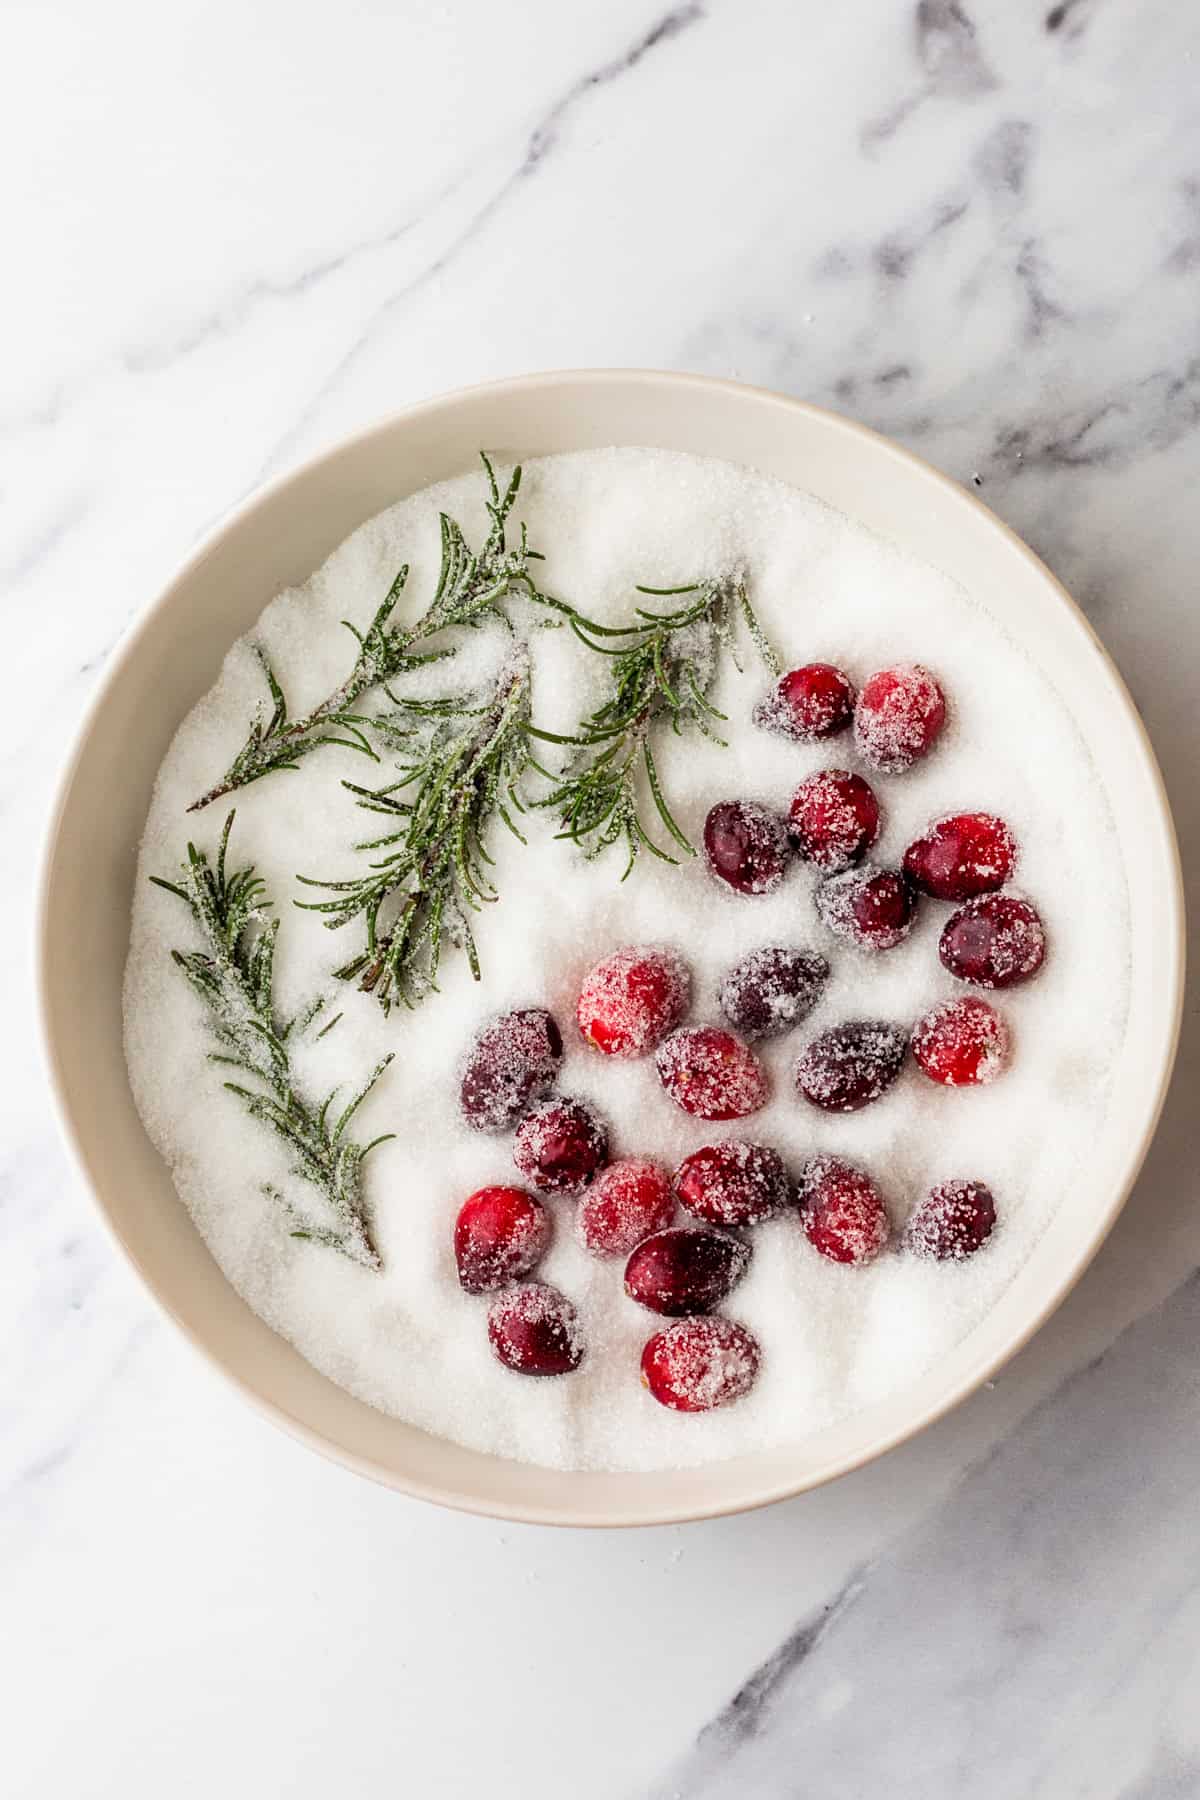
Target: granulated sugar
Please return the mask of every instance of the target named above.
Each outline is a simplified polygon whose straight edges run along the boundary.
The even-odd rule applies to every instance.
[[[531,463],[517,509],[540,551],[539,581],[600,621],[628,620],[636,581],[665,587],[743,566],[757,613],[787,667],[822,659],[859,682],[889,663],[916,662],[933,669],[947,696],[950,720],[934,752],[903,775],[869,775],[885,813],[873,860],[891,869],[932,818],[982,808],[1009,821],[1021,846],[1015,886],[1034,901],[1047,927],[1047,964],[1028,986],[993,997],[1013,1032],[1012,1066],[985,1089],[935,1087],[910,1063],[876,1105],[839,1117],[798,1098],[791,1070],[811,1039],[845,1020],[911,1024],[960,988],[939,965],[936,942],[951,909],[926,898],[904,943],[872,956],[829,934],[815,914],[812,867],[795,862],[777,892],[747,898],[715,882],[699,859],[672,869],[645,855],[623,885],[619,848],[592,865],[555,837],[551,814],[530,814],[526,849],[499,828],[490,841],[500,898],[476,923],[482,983],[448,950],[435,994],[417,1011],[384,1016],[370,998],[329,978],[360,942],[356,924],[330,933],[317,915],[294,908],[297,874],[337,878],[355,871],[354,841],[372,833],[339,782],[388,779],[352,752],[330,747],[238,794],[231,863],[255,862],[281,915],[276,988],[284,1014],[327,992],[342,1022],[297,1053],[311,1095],[358,1081],[386,1051],[397,1055],[355,1121],[361,1140],[394,1131],[367,1163],[365,1185],[385,1269],[376,1275],[324,1248],[292,1239],[266,1181],[308,1203],[277,1142],[223,1090],[201,1005],[168,956],[197,942],[185,907],[147,879],[175,874],[188,837],[213,850],[225,808],[184,814],[240,748],[262,681],[247,640],[233,646],[216,687],[182,724],[160,772],[142,846],[125,995],[127,1060],[140,1113],[215,1258],[247,1302],[322,1371],[371,1404],[466,1445],[556,1467],[644,1469],[701,1462],[796,1439],[900,1389],[964,1337],[1012,1280],[1073,1179],[1101,1116],[1127,1001],[1126,914],[1120,858],[1092,765],[1060,700],[995,621],[951,583],[805,495],[723,463],[627,448]],[[538,1381],[504,1370],[488,1350],[487,1301],[460,1290],[451,1244],[459,1204],[482,1185],[516,1181],[510,1137],[465,1130],[457,1108],[462,1057],[481,1022],[509,1007],[549,1007],[567,1045],[557,1089],[592,1101],[608,1121],[613,1158],[652,1157],[671,1167],[699,1145],[734,1136],[774,1145],[794,1173],[814,1151],[836,1152],[871,1170],[898,1229],[930,1185],[955,1178],[987,1183],[1000,1221],[987,1246],[965,1264],[925,1262],[894,1246],[868,1267],[838,1267],[812,1249],[791,1210],[753,1228],[751,1268],[722,1309],[760,1340],[762,1371],[750,1394],[720,1411],[689,1417],[660,1408],[638,1382],[641,1348],[662,1322],[623,1295],[621,1260],[596,1260],[578,1242],[571,1199],[549,1199],[556,1237],[536,1275],[575,1303],[587,1352],[576,1373]],[[573,1013],[590,965],[629,943],[674,944],[693,970],[689,1025],[724,1024],[717,994],[732,965],[773,942],[823,954],[831,971],[802,1024],[754,1043],[774,1085],[769,1106],[739,1124],[706,1126],[676,1109],[657,1081],[653,1058],[605,1059],[581,1042]],[[482,481],[472,474],[404,501],[358,530],[302,588],[277,597],[257,627],[298,715],[343,679],[355,649],[340,620],[366,625],[401,561],[413,564],[401,616],[426,605],[437,576],[439,508],[459,517],[473,543],[486,531]],[[748,798],[785,810],[799,779],[822,766],[858,766],[851,735],[805,745],[754,727],[750,714],[772,684],[747,647],[744,675],[726,671],[713,698],[729,718],[730,748],[664,736],[658,764],[677,819],[694,844],[715,801]],[[608,664],[562,631],[535,633],[536,720],[567,733],[602,699]],[[423,672],[417,685],[430,693],[486,676],[506,652],[501,632],[472,633],[456,661]]]

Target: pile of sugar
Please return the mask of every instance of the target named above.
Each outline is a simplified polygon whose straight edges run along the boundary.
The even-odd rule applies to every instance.
[[[904,776],[873,778],[886,815],[875,859],[891,867],[931,817],[981,807],[1007,818],[1021,841],[1020,884],[1042,912],[1051,950],[1038,980],[999,999],[1014,1033],[1015,1062],[997,1083],[978,1092],[937,1089],[910,1065],[884,1100],[853,1116],[827,1117],[795,1097],[790,1072],[803,1045],[840,1019],[913,1020],[954,990],[935,953],[948,908],[926,900],[908,942],[873,959],[828,936],[814,913],[812,871],[797,864],[775,895],[747,899],[713,882],[699,861],[673,870],[646,856],[623,886],[619,851],[590,866],[555,838],[550,815],[532,815],[527,849],[497,830],[492,844],[501,899],[477,921],[483,983],[451,952],[437,994],[419,1012],[382,1015],[371,1000],[328,979],[358,939],[294,908],[296,873],[339,878],[356,867],[351,847],[373,821],[351,807],[340,780],[370,778],[364,759],[334,748],[238,794],[232,861],[256,863],[283,918],[276,968],[283,1011],[333,990],[343,1022],[298,1054],[313,1095],[355,1080],[389,1049],[397,1058],[361,1112],[359,1134],[397,1133],[371,1157],[365,1180],[385,1269],[377,1276],[324,1249],[290,1239],[266,1180],[305,1200],[277,1143],[222,1090],[222,1070],[206,1062],[205,1014],[167,952],[196,941],[182,904],[146,879],[173,873],[189,835],[214,846],[223,809],[186,817],[184,807],[230,762],[261,692],[261,676],[246,639],[232,648],[216,686],[183,723],[160,771],[142,846],[125,991],[127,1061],[140,1114],[219,1265],[252,1307],[328,1376],[375,1406],[466,1445],[555,1467],[644,1469],[693,1464],[797,1439],[901,1388],[967,1334],[1012,1279],[1082,1165],[1103,1106],[1128,990],[1123,872],[1101,789],[1064,705],[1001,627],[956,586],[810,497],[731,465],[635,448],[549,458],[527,466],[521,504],[546,584],[601,621],[628,618],[634,582],[664,586],[743,564],[760,618],[787,664],[828,659],[859,680],[890,661],[919,660],[935,668],[950,698],[951,720],[935,753]],[[755,1332],[764,1351],[760,1379],[745,1400],[713,1414],[687,1417],[662,1410],[638,1384],[640,1349],[660,1322],[623,1296],[620,1264],[593,1260],[575,1240],[571,1202],[552,1199],[556,1238],[538,1273],[576,1302],[588,1350],[576,1374],[538,1382],[503,1370],[488,1350],[485,1302],[460,1291],[452,1254],[452,1224],[463,1197],[483,1184],[512,1180],[511,1140],[470,1133],[458,1118],[456,1070],[478,1024],[504,1007],[548,1005],[568,1045],[559,1088],[591,1098],[611,1122],[613,1153],[677,1161],[701,1144],[730,1134],[774,1144],[794,1171],[816,1150],[840,1151],[877,1174],[897,1227],[930,1184],[953,1176],[984,1180],[995,1192],[1001,1224],[971,1263],[943,1266],[890,1251],[868,1268],[842,1268],[819,1257],[790,1215],[754,1229],[751,1269],[724,1309]],[[693,1023],[717,1022],[721,976],[753,948],[777,941],[822,951],[833,969],[819,1005],[801,1027],[761,1049],[775,1086],[769,1107],[735,1127],[709,1127],[676,1111],[657,1082],[652,1058],[620,1063],[589,1051],[572,1026],[583,972],[622,943],[675,942],[694,970]],[[412,563],[406,608],[425,605],[436,577],[439,508],[452,512],[478,540],[485,528],[481,481],[474,474],[419,493],[361,527],[304,586],[274,599],[257,627],[298,713],[338,683],[354,650],[339,620],[367,621],[402,560]],[[694,843],[715,800],[748,796],[784,808],[799,778],[821,765],[855,763],[849,738],[805,748],[754,728],[750,713],[768,683],[750,654],[714,696],[730,720],[728,750],[694,738],[664,742],[659,763],[679,821]],[[608,665],[562,631],[535,634],[537,720],[566,732],[599,700]],[[473,634],[458,659],[421,676],[430,686],[484,677],[505,651],[499,633]]]

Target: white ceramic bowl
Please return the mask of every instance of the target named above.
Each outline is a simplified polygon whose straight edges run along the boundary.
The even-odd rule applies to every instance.
[[[1112,1225],[1146,1153],[1169,1079],[1180,1017],[1183,967],[1182,897],[1175,836],[1154,755],[1125,687],[1080,612],[1038,559],[976,500],[911,455],[852,422],[770,393],[692,376],[615,371],[549,374],[467,390],[405,410],[260,491],[211,535],[125,641],[82,727],[55,808],[46,855],[39,930],[40,990],[48,1063],[69,1144],[106,1221],[147,1286],[188,1337],[266,1416],[341,1463],[414,1495],[479,1512],[538,1522],[630,1525],[714,1515],[753,1507],[823,1483],[907,1439],[973,1390],[1021,1346],[1067,1294]],[[505,1461],[440,1440],[371,1409],[334,1385],[249,1311],[214,1264],[144,1132],[131,1099],[122,1049],[121,990],[137,847],[156,771],[179,722],[215,679],[224,653],[280,589],[303,581],[356,526],[397,499],[472,466],[479,447],[519,457],[615,444],[648,445],[733,459],[809,491],[953,576],[998,617],[1052,679],[1090,746],[1111,805],[1127,872],[1132,943],[1131,1009],[1109,1107],[1090,1160],[1017,1278],[974,1332],[931,1371],[883,1403],[793,1445],[697,1469],[651,1473],[562,1473]]]

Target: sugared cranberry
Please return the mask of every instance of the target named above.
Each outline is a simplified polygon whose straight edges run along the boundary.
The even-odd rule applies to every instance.
[[[790,854],[786,822],[774,811],[756,802],[735,800],[721,802],[711,808],[705,822],[703,836],[707,862],[712,873],[740,893],[758,895],[773,892],[782,881]]]
[[[541,1192],[579,1194],[608,1160],[608,1132],[603,1122],[590,1103],[575,1098],[553,1097],[541,1102],[520,1124],[514,1142],[514,1161],[517,1167]]]
[[[476,1130],[496,1133],[510,1128],[537,1098],[548,1092],[555,1082],[564,1047],[557,1024],[549,1012],[537,1007],[508,1012],[489,1022],[479,1032],[465,1061],[460,1088],[461,1111],[466,1122]]]
[[[721,1232],[695,1227],[673,1227],[645,1239],[630,1255],[625,1270],[625,1289],[630,1298],[654,1312],[668,1316],[682,1316],[709,1311],[721,1303],[745,1272],[751,1256],[748,1245]]]
[[[583,980],[577,1011],[580,1031],[592,1046],[606,1055],[628,1058],[637,1057],[653,1048],[685,1016],[690,998],[690,974],[680,955],[668,948],[623,947],[592,968]]]
[[[703,1412],[734,1402],[750,1390],[757,1376],[761,1353],[756,1339],[742,1325],[721,1316],[681,1319],[656,1333],[645,1345],[641,1360],[641,1380],[658,1403],[680,1412]]]
[[[938,819],[904,852],[903,869],[922,891],[941,900],[962,901],[999,888],[1011,878],[1018,853],[1015,838],[1003,820],[989,813],[965,813]]]
[[[878,1099],[893,1084],[902,1069],[907,1043],[906,1033],[890,1023],[873,1021],[852,1021],[830,1028],[814,1040],[801,1055],[795,1071],[796,1089],[812,1104],[828,1112],[849,1112],[858,1110]]]
[[[677,1029],[656,1051],[656,1065],[660,1080],[672,1100],[686,1113],[710,1121],[724,1121],[744,1117],[762,1108],[770,1094],[766,1074],[753,1052],[733,1034],[713,1026]]]
[[[786,946],[767,946],[751,952],[726,973],[719,991],[720,1008],[731,1025],[746,1038],[753,1040],[780,1036],[805,1018],[815,1005],[829,974],[829,964],[822,955]]]
[[[871,767],[885,773],[901,773],[930,751],[943,727],[946,714],[945,696],[933,675],[920,665],[897,665],[872,675],[861,690],[855,712],[855,739],[860,754]]]
[[[995,1201],[991,1192],[983,1183],[962,1180],[951,1180],[936,1187],[913,1209],[904,1237],[910,1250],[922,1258],[961,1261],[976,1252],[992,1234],[996,1221]]]
[[[792,841],[801,857],[828,873],[842,871],[858,861],[877,838],[880,821],[880,809],[875,795],[865,779],[845,769],[826,769],[808,776],[796,789],[790,806],[789,829]]]
[[[972,995],[933,1006],[917,1023],[912,1033],[912,1049],[916,1062],[930,1080],[948,1086],[985,1085],[996,1079],[1005,1066],[1009,1048],[1009,1034],[1004,1019],[986,1002]]]
[[[864,1264],[878,1255],[888,1240],[891,1228],[883,1197],[867,1174],[837,1156],[823,1155],[813,1158],[804,1169],[800,1184],[802,1224],[810,1241],[820,1253],[831,1260],[846,1264]]]
[[[464,1202],[457,1217],[454,1234],[454,1248],[460,1285],[470,1294],[491,1292],[530,1272],[544,1253],[551,1238],[551,1221],[543,1205],[522,1190],[511,1186],[489,1186],[475,1192]]]
[[[916,889],[904,873],[865,865],[826,878],[816,889],[815,899],[818,913],[826,927],[837,936],[867,951],[881,951],[895,947],[910,934],[917,901]]]
[[[942,933],[938,950],[942,964],[956,978],[990,989],[1005,989],[1037,975],[1045,956],[1045,932],[1036,910],[1026,901],[1006,894],[988,894],[968,902],[952,915]]]
[[[849,726],[853,717],[855,691],[848,677],[834,665],[818,662],[802,666],[783,675],[773,690],[755,709],[754,717],[757,724],[798,742],[812,742],[838,734]]]
[[[735,1140],[727,1140],[700,1148],[684,1159],[674,1174],[674,1190],[686,1212],[711,1224],[729,1227],[744,1227],[760,1222],[787,1204],[790,1198],[790,1185],[782,1157],[769,1146]]]
[[[654,1163],[643,1159],[624,1159],[605,1168],[580,1200],[576,1215],[576,1228],[583,1245],[594,1255],[602,1257],[626,1255],[646,1237],[669,1226],[676,1204],[667,1172]]]
[[[515,1372],[535,1376],[555,1376],[575,1370],[582,1358],[584,1347],[576,1309],[561,1292],[545,1284],[531,1281],[506,1289],[489,1307],[487,1326],[491,1348],[500,1362]]]

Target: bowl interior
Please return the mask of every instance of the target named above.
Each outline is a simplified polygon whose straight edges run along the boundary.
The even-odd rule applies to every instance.
[[[777,396],[699,378],[618,372],[534,377],[456,394],[398,415],[263,491],[212,536],[129,638],[82,729],[50,832],[43,890],[39,970],[47,1053],[69,1139],[105,1217],[148,1286],[184,1330],[251,1399],[318,1449],[403,1490],[475,1510],[540,1521],[629,1525],[736,1510],[814,1486],[908,1437],[987,1377],[1056,1306],[1095,1251],[1123,1202],[1148,1144],[1170,1073],[1182,988],[1182,914],[1176,846],[1156,763],[1124,687],[1083,618],[1038,560],[975,500],[896,447],[847,421]],[[1002,621],[1055,683],[1092,751],[1111,805],[1128,877],[1132,967],[1130,1016],[1107,1114],[1086,1170],[1017,1278],[974,1332],[932,1371],[887,1401],[793,1446],[698,1469],[647,1474],[562,1473],[504,1461],[445,1442],[374,1411],[336,1387],[250,1312],[214,1264],[138,1121],[126,1077],[121,1034],[121,990],[136,853],[155,773],[179,721],[214,680],[226,649],[282,587],[303,581],[360,522],[410,492],[470,467],[481,445],[500,455],[524,456],[624,443],[679,449],[745,463],[813,493],[958,579]],[[76,948],[68,971],[50,949],[70,936]]]

